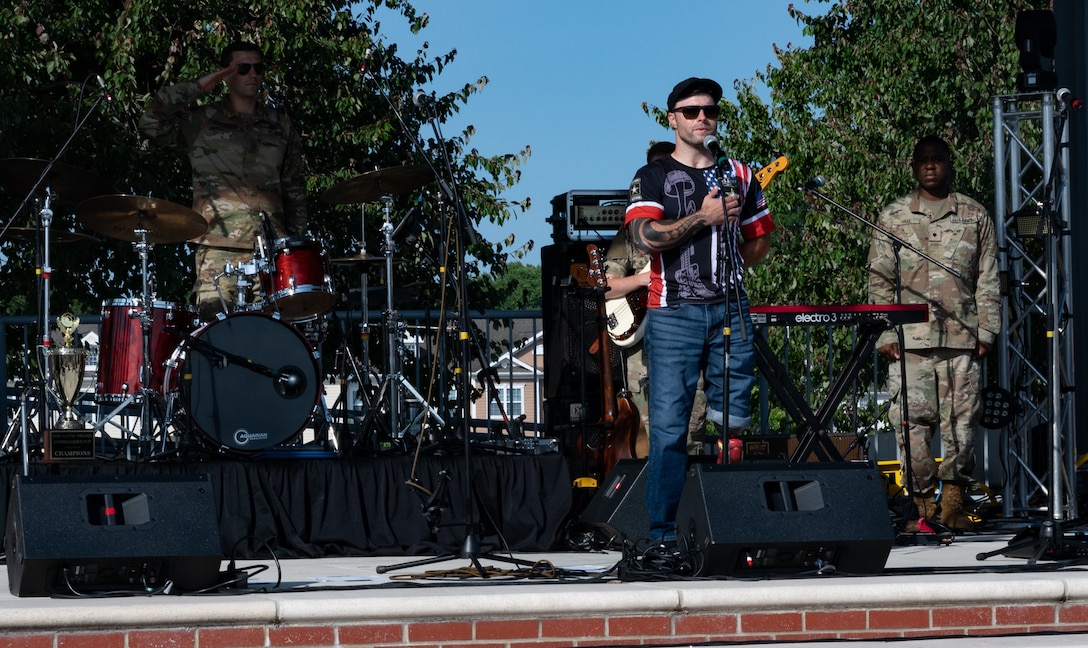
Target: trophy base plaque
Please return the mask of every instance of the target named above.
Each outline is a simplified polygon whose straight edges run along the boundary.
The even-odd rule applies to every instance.
[[[43,441],[44,461],[66,461],[94,459],[94,429],[74,429],[57,428],[44,430]]]

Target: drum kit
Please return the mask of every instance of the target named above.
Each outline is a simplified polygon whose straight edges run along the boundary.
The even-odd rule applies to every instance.
[[[9,189],[37,194],[43,228],[6,228],[3,240],[45,242],[47,269],[49,244],[97,242],[96,237],[74,232],[50,232],[53,204],[73,204],[77,220],[98,234],[132,243],[139,255],[141,284],[137,297],[110,299],[103,302],[94,399],[111,412],[99,417],[92,431],[105,433],[105,426],[132,406],[139,406],[139,431],[125,429],[125,453],[131,458],[154,458],[176,453],[192,439],[213,452],[247,455],[296,444],[308,424],[327,431],[334,421],[324,400],[319,350],[324,323],[339,300],[332,281],[332,264],[362,268],[364,319],[367,313],[366,267],[385,264],[389,335],[399,328],[393,308],[393,259],[395,248],[391,218],[393,197],[421,188],[434,179],[429,167],[399,167],[372,171],[340,183],[321,193],[320,200],[332,204],[383,203],[385,242],[382,255],[367,254],[364,236],[355,255],[331,259],[321,239],[306,235],[275,239],[267,249],[260,237],[250,263],[225,267],[220,276],[238,276],[239,298],[211,321],[201,321],[195,306],[157,300],[148,263],[154,245],[183,243],[202,235],[208,226],[201,215],[181,205],[148,196],[116,194],[101,177],[72,167],[29,158],[0,159],[0,182]],[[82,427],[70,417],[83,377],[83,364],[66,358],[63,364],[46,357],[41,364],[45,387],[61,407],[65,426]],[[368,403],[368,410],[390,412],[392,430],[401,429],[401,390],[408,390],[422,403],[423,399],[400,374],[400,359],[392,351],[377,399],[389,397],[385,406]],[[51,346],[47,282],[42,284],[44,306],[40,315],[43,355],[63,355]],[[352,361],[358,385],[371,384],[371,377],[381,377],[365,358],[362,366]],[[64,314],[68,349],[77,318]],[[319,440],[345,452],[344,442],[335,436]],[[259,280],[261,298],[245,290]],[[42,428],[54,427],[45,412]],[[25,423],[21,443],[28,449]],[[66,374],[54,377],[54,368]]]

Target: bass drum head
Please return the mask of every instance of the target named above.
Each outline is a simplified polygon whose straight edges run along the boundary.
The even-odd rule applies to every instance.
[[[245,453],[265,450],[289,441],[300,433],[313,414],[320,390],[316,357],[309,343],[291,326],[263,313],[236,313],[201,327],[189,340],[180,383],[181,397],[191,421],[197,430],[218,446]]]

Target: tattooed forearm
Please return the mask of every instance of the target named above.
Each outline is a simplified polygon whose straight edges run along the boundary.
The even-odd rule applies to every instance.
[[[697,212],[677,220],[665,222],[642,218],[633,221],[631,232],[633,242],[641,252],[648,254],[674,248],[691,237],[706,225],[701,213]]]

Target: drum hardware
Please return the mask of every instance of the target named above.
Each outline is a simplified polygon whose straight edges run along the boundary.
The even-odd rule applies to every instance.
[[[86,234],[68,231],[62,231],[52,230],[50,234],[53,244],[96,243],[101,242],[96,238]],[[28,243],[36,243],[42,235],[42,232],[36,228],[30,227],[10,227],[2,239],[7,240]]]
[[[224,263],[224,271],[215,276],[213,282],[222,307],[223,315],[235,312],[245,312],[259,305],[259,300],[247,301],[247,296],[252,294],[251,288],[255,285],[249,278],[258,276],[265,261],[260,257],[255,255],[251,263],[239,264],[232,264],[229,260]],[[233,307],[227,304],[227,300],[220,288],[220,280],[225,277],[237,277],[235,301]]]
[[[140,259],[141,288],[139,301],[129,306],[124,316],[139,322],[141,344],[137,387],[125,385],[122,401],[105,421],[134,401],[140,405],[139,428],[136,455],[150,458],[154,452],[155,422],[152,412],[153,406],[169,411],[169,406],[163,398],[169,391],[168,379],[164,374],[162,389],[157,391],[154,384],[157,377],[152,363],[157,347],[153,343],[165,341],[154,334],[156,310],[149,267],[149,256],[153,245],[161,243],[180,243],[198,237],[207,230],[207,224],[201,216],[192,210],[167,201],[144,196],[117,194],[94,197],[84,201],[76,209],[77,218],[93,230],[112,238],[133,242]],[[163,418],[158,452],[166,452],[168,419]],[[161,332],[166,336],[166,329],[184,330],[184,321],[178,321],[176,326],[160,326]],[[126,453],[133,449],[126,445]]]
[[[95,174],[61,163],[32,158],[0,158],[0,184],[10,191],[30,197],[37,195],[50,195],[54,204],[63,205],[76,205],[89,198],[112,193],[114,189],[106,180]]]
[[[404,440],[407,431],[418,425],[424,415],[428,415],[440,426],[445,425],[445,421],[402,373],[405,325],[395,309],[393,298],[393,258],[396,252],[396,244],[393,237],[394,229],[391,218],[393,197],[388,195],[381,198],[384,220],[380,229],[384,236],[383,248],[386,276],[386,307],[383,313],[383,328],[386,335],[386,374],[379,388],[376,400],[380,407],[371,408],[364,422],[364,434],[375,421],[381,406],[387,407],[388,431],[394,441]],[[422,406],[420,412],[405,424],[404,415],[407,399],[406,392]]]
[[[386,375],[379,380],[373,402],[367,403],[361,434],[355,440],[355,448],[377,450],[379,444],[375,433],[368,439],[363,439],[379,422],[387,423],[387,432],[392,440],[401,441],[409,430],[427,413],[441,424],[445,424],[439,414],[402,374],[403,341],[400,337],[402,323],[395,310],[393,298],[393,268],[396,249],[391,213],[394,195],[404,194],[423,187],[434,179],[434,173],[429,166],[405,166],[374,170],[337,184],[320,194],[321,201],[333,204],[357,204],[380,201],[382,205],[384,242],[381,256],[368,254],[365,242],[365,219],[361,219],[360,249],[353,255],[334,259],[333,264],[361,267],[361,283],[360,294],[363,318],[364,355],[362,368],[350,359],[356,381],[365,398],[370,396],[366,387],[369,374],[379,378],[368,359],[365,341],[370,332],[367,277],[366,270],[370,265],[382,265],[385,271],[385,308],[383,312],[383,328],[386,335]],[[420,413],[405,424],[403,412],[408,394],[423,406]],[[379,421],[383,410],[388,419]],[[341,385],[346,384],[346,377],[342,376]],[[345,422],[347,404],[345,399]]]
[[[381,200],[388,196],[403,195],[420,188],[431,182],[435,177],[430,167],[422,165],[393,167],[371,171],[341,182],[324,191],[320,196],[321,201],[332,204],[352,204],[371,203]]]
[[[77,216],[88,228],[111,238],[137,243],[141,245],[182,243],[200,236],[206,232],[207,224],[202,216],[190,209],[171,202],[147,196],[116,194],[95,197],[80,203],[76,209]]]
[[[57,398],[52,390],[54,379],[51,354],[52,342],[50,334],[51,263],[51,245],[64,237],[51,234],[54,204],[72,204],[112,190],[108,183],[97,175],[57,162],[74,138],[74,133],[54,159],[48,161],[31,158],[11,158],[0,160],[0,183],[7,189],[25,195],[13,214],[17,215],[34,200],[41,204],[37,217],[40,228],[34,228],[35,241],[40,233],[41,246],[37,250],[39,257],[39,295],[38,330],[42,333],[39,347],[41,382],[32,386],[38,397],[39,406],[36,413],[41,431],[49,428],[49,408],[46,403],[50,397]],[[22,449],[23,475],[29,474],[29,417],[27,396],[20,408],[20,435],[19,444]],[[9,232],[13,217],[0,231],[0,239]],[[76,133],[93,113],[92,109],[76,127]],[[16,230],[12,239],[19,240],[20,231]]]

